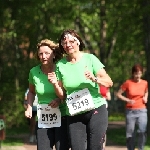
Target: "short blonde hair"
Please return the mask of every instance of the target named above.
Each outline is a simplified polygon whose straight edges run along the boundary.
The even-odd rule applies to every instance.
[[[40,41],[37,45],[37,50],[39,50],[41,46],[48,46],[52,51],[53,49],[53,53],[55,57],[53,60],[54,62],[55,63],[63,57],[63,54],[60,49],[58,44],[55,43],[55,42],[48,39],[44,39]],[[39,61],[38,51],[36,53],[36,57]]]

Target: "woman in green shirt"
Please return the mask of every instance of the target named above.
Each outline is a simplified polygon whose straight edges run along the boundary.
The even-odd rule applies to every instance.
[[[71,144],[71,148],[74,150],[84,150],[87,148],[87,150],[102,150],[103,146],[104,139],[108,124],[108,113],[106,107],[106,102],[104,98],[99,94],[99,86],[97,85],[102,85],[107,87],[111,87],[113,83],[111,79],[104,69],[104,65],[100,62],[98,58],[91,54],[83,53],[84,44],[82,40],[78,34],[73,30],[65,30],[61,35],[59,42],[59,46],[62,51],[67,55],[57,63],[56,68],[56,75],[51,73],[48,76],[49,81],[54,85],[57,95],[62,99],[66,99],[67,106],[68,122],[70,140]],[[87,146],[84,143],[87,138]]]
[[[67,122],[65,114],[65,109],[62,104],[59,110],[58,104],[59,105],[60,104],[60,100],[56,94],[55,91],[54,87],[48,80],[48,73],[56,72],[55,71],[55,64],[63,55],[60,50],[57,44],[56,44],[52,41],[47,39],[43,39],[40,43],[37,44],[37,58],[42,62],[38,65],[32,68],[29,73],[29,91],[27,96],[28,104],[27,109],[25,112],[25,116],[29,118],[33,117],[32,116],[32,107],[35,97],[36,93],[38,98],[37,113],[38,118],[37,139],[37,149],[40,150],[53,150],[53,147],[55,144],[56,150],[68,150],[67,126]]]

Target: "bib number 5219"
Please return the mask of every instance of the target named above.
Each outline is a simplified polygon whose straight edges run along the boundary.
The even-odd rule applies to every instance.
[[[76,102],[77,103],[72,103],[72,106],[74,110],[79,109],[83,106],[88,105],[89,105],[88,99],[84,99],[84,100]]]
[[[77,114],[83,111],[87,111],[95,108],[95,106],[91,95],[88,89],[86,87],[85,89],[75,92],[74,92],[67,96],[67,100],[66,102],[69,109],[69,112],[72,116],[73,115]]]

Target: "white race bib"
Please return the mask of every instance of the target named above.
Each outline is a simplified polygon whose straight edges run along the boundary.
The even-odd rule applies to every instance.
[[[61,114],[59,108],[50,108],[52,107],[47,105],[49,104],[38,104],[37,107],[38,124],[38,127],[41,128],[47,128],[60,127],[61,125]]]
[[[79,113],[83,111],[90,110],[94,109],[95,107],[93,102],[92,97],[88,89],[86,88],[77,92],[71,93],[71,94],[67,96],[67,100],[66,102],[69,109],[69,112],[72,116]]]

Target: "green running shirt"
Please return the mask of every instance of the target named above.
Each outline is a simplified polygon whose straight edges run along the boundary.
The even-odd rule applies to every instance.
[[[38,103],[41,104],[48,104],[53,100],[56,98],[57,98],[57,96],[55,92],[55,90],[53,86],[48,80],[48,76],[44,74],[41,70],[41,65],[42,64],[38,65],[32,68],[29,73],[29,79],[28,79],[30,84],[35,85],[35,89],[37,94],[38,99]],[[66,110],[64,109],[66,109],[66,105],[64,104],[60,104],[59,109],[60,107],[61,115],[61,116],[65,116],[66,114],[65,115]]]
[[[88,88],[92,97],[95,107],[96,108],[97,108],[106,103],[105,99],[100,95],[99,91],[99,87],[97,83],[93,82],[85,77],[84,72],[87,70],[91,72],[95,75],[96,75],[98,71],[104,67],[104,65],[100,62],[98,58],[92,54],[84,53],[81,59],[76,63],[74,63],[74,64],[67,61],[65,57],[59,61],[56,65],[56,73],[58,80],[62,81],[64,87],[68,95],[74,92],[76,92],[85,88]],[[67,107],[66,112],[69,116],[69,112]]]

